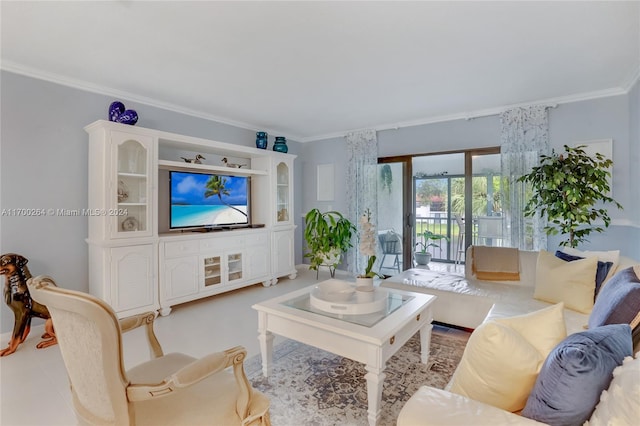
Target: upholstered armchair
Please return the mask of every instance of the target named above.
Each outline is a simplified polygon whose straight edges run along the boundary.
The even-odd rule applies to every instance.
[[[80,424],[121,425],[269,425],[269,400],[261,393],[251,388],[243,368],[246,350],[239,346],[198,359],[179,353],[164,354],[153,330],[154,313],[141,314],[119,321],[111,308],[102,301],[88,294],[56,287],[51,277],[39,276],[28,281],[31,297],[49,308],[70,383],[74,407]],[[122,333],[143,325],[145,328],[153,358],[125,372],[123,361]]]

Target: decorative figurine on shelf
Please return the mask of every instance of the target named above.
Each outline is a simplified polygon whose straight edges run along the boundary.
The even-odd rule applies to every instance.
[[[197,154],[195,158],[191,159],[190,158],[180,157],[182,159],[187,163],[198,164],[202,164],[201,161],[201,160],[205,160],[206,158],[200,154]]]
[[[224,162],[226,166],[232,168],[237,168],[246,167],[246,164],[243,164],[229,163],[227,158],[225,156],[222,160],[223,164]]]
[[[135,125],[138,120],[138,116],[136,110],[126,110],[124,104],[119,101],[115,101],[110,104],[109,110],[109,120],[113,122],[123,123],[121,124]]]
[[[256,132],[256,147],[260,149],[267,149],[268,141],[268,136],[267,132]]]
[[[284,153],[288,153],[288,147],[286,144],[286,138],[283,136],[278,136],[276,137],[275,138],[275,142],[273,147],[273,151]]]
[[[31,299],[27,285],[27,281],[32,277],[27,265],[28,259],[18,254],[8,253],[0,256],[0,274],[5,275],[4,295],[6,304],[10,307],[14,314],[14,325],[12,334],[7,348],[0,350],[0,356],[5,356],[14,353],[18,347],[27,337],[30,331],[31,319],[35,317],[45,319],[45,333],[41,336],[44,340],[37,344],[38,350],[58,343],[49,311],[46,307]]]

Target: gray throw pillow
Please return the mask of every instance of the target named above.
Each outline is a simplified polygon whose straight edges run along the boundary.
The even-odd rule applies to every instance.
[[[594,328],[602,325],[613,324],[631,324],[632,328],[638,327],[640,307],[640,280],[636,274],[633,267],[629,267],[616,273],[610,280],[601,290],[596,300],[588,321],[589,328]]]
[[[533,389],[521,414],[526,417],[554,426],[582,425],[592,414],[603,390],[607,389],[612,379],[613,370],[622,363],[624,357],[632,355],[631,327],[627,324],[612,324],[569,335],[566,339],[555,347],[544,362]]]

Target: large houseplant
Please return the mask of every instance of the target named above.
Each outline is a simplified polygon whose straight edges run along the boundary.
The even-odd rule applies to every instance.
[[[335,269],[340,262],[342,253],[347,251],[352,246],[351,239],[356,231],[356,227],[346,218],[340,213],[336,211],[321,212],[317,209],[312,209],[305,215],[305,228],[304,235],[308,252],[303,256],[310,259],[310,269],[317,270],[320,265],[326,265],[330,267],[332,276]]]
[[[446,240],[450,239],[446,236],[433,233],[429,229],[425,229],[420,235],[423,237],[423,241],[419,241],[416,243],[416,247],[420,246],[420,251],[416,250],[414,254],[415,260],[418,265],[426,265],[430,262],[431,258],[431,253],[427,251],[428,247],[440,248],[440,244],[435,241]]]
[[[557,154],[554,150],[550,156],[544,155],[540,157],[540,165],[533,168],[530,173],[519,178],[518,182],[525,182],[531,185],[533,193],[524,209],[524,216],[533,216],[538,213],[549,220],[544,229],[548,236],[560,233],[566,236],[559,244],[563,246],[577,247],[581,243],[587,241],[586,237],[593,232],[601,232],[609,225],[611,220],[607,210],[597,204],[613,203],[617,208],[622,209],[621,205],[608,195],[610,191],[609,179],[611,175],[609,169],[614,163],[599,153],[592,156],[585,153],[583,144],[574,148],[564,145],[565,153]],[[593,223],[601,220],[604,224],[604,228],[598,223]]]

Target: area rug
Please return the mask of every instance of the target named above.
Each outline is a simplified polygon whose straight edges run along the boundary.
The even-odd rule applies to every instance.
[[[265,393],[271,400],[271,418],[273,426],[304,426],[367,425],[367,397],[364,365],[319,349],[291,340],[287,340],[274,347],[272,374],[265,379],[261,370],[261,356],[257,355],[245,361],[245,370],[253,387]],[[432,333],[429,362],[425,364],[420,363],[420,349],[419,334],[414,335],[387,363],[386,374],[383,388],[381,425],[395,425],[397,417],[404,404],[420,386],[425,385],[442,388],[447,384],[460,360],[469,336],[467,332],[435,326]]]

